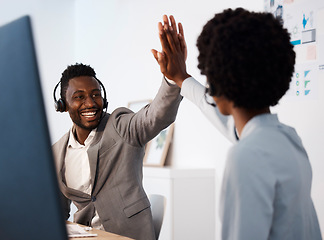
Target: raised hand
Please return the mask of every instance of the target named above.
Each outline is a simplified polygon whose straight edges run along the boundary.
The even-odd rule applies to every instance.
[[[160,40],[162,47],[162,52],[152,49],[152,52],[160,67],[161,72],[169,79],[174,81],[181,87],[183,81],[190,76],[186,71],[186,66],[185,62],[187,57],[187,48],[184,36],[183,28],[181,23],[178,24],[179,32],[177,32],[177,26],[174,17],[170,16],[171,25],[170,26],[168,17],[165,14],[163,17],[163,24],[159,21],[158,26]]]

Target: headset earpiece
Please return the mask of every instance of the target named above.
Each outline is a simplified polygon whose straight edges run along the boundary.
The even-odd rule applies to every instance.
[[[108,103],[106,95],[106,91],[104,86],[100,80],[95,77],[95,78],[98,82],[100,85],[102,89],[104,94],[103,99],[103,109],[106,109],[106,111],[108,107]]]
[[[64,100],[60,98],[59,100],[55,101],[55,107],[56,111],[61,112],[65,112],[66,110],[66,106]]]
[[[56,85],[53,92],[54,102],[55,107],[56,111],[61,112],[65,112],[66,110],[66,105],[63,99],[61,98],[57,100],[56,99],[56,95],[55,97],[56,90],[60,84],[61,82],[60,80]]]
[[[106,99],[104,97],[103,100],[103,109],[107,108],[106,109],[108,108],[108,103]]]

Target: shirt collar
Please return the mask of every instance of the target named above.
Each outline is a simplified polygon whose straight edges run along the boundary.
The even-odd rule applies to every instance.
[[[96,132],[96,128],[91,131],[88,136],[86,140],[84,145],[80,144],[75,138],[74,131],[75,133],[75,128],[72,127],[69,132],[69,134],[68,147],[75,148],[79,148],[88,147],[91,143],[94,137]]]
[[[257,128],[261,126],[261,127],[268,126],[274,126],[279,124],[279,122],[277,114],[265,113],[267,114],[261,114],[254,117],[247,122],[243,129],[241,134],[240,139],[242,139],[250,134]]]

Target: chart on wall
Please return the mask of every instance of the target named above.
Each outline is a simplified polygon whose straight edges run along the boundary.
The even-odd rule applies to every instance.
[[[306,100],[317,99],[320,93],[318,92],[319,86],[318,88],[319,81],[324,81],[323,77],[324,75],[324,0],[264,0],[265,11],[273,13],[276,17],[280,19],[291,35],[291,42],[294,46],[294,50],[296,53],[296,60],[295,71],[291,83],[290,88],[285,97],[294,100]]]

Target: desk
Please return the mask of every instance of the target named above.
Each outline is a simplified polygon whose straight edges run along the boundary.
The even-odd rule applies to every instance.
[[[131,238],[125,237],[115,234],[100,230],[96,229],[94,229],[87,231],[90,233],[94,233],[99,235],[96,237],[87,237],[73,238],[69,238],[69,240],[79,240],[77,239],[84,240],[131,240]],[[67,222],[67,224],[75,224],[77,223]],[[85,227],[84,225],[78,224],[79,225],[83,227]]]

